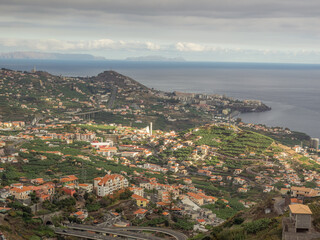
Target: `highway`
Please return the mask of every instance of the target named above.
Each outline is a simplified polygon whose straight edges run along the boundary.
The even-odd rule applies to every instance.
[[[84,231],[79,231],[67,229],[63,229],[55,228],[55,233],[59,235],[71,236],[80,238],[84,238],[96,240],[115,240],[115,238],[113,237],[105,236],[98,234],[91,233]]]
[[[143,234],[135,233],[130,231],[126,231],[126,228],[102,228],[88,225],[76,224],[69,224],[68,227],[75,230],[91,231],[92,232],[101,233],[110,234],[118,236],[141,240],[164,240],[161,238],[156,237],[152,236],[148,236]]]
[[[177,240],[187,240],[188,238],[187,236],[182,233],[169,229],[162,228],[144,227],[135,227],[115,228],[116,227],[108,228],[102,228],[94,226],[78,224],[69,224],[68,227],[75,230],[83,230],[102,233],[106,233],[120,236],[134,238],[134,239],[153,240],[162,240],[162,238],[160,238],[152,236],[148,236],[143,234],[131,232],[134,231],[146,231],[163,233],[173,237]]]
[[[160,232],[171,236],[178,240],[184,240],[188,239],[188,237],[182,233],[169,229],[164,228],[146,227],[126,227],[125,230],[132,231],[149,231]]]

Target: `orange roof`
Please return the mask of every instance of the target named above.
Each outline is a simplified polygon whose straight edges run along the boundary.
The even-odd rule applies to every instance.
[[[83,211],[79,211],[72,214],[75,215],[79,216],[84,214],[84,212]]]
[[[132,194],[134,195],[130,196],[136,200],[144,201],[148,202],[148,200],[136,194]]]
[[[98,178],[95,180],[99,180],[101,181],[97,184],[99,185],[100,185],[100,186],[105,184],[106,183],[110,180],[113,181],[117,178],[120,178],[121,180],[125,178],[122,175],[118,174],[107,174],[102,178],[98,179]]]
[[[15,188],[15,187],[10,190],[18,193],[27,192],[25,191],[30,191],[33,189],[31,187],[23,186],[22,189],[18,188]]]
[[[299,199],[295,198],[292,198],[290,199],[291,203],[303,203],[303,201]]]
[[[159,205],[164,206],[168,206],[169,204],[170,203],[158,202],[156,203]]]
[[[0,206],[0,211],[4,210],[7,211],[11,210],[11,208],[1,207]]]
[[[45,195],[41,195],[40,198],[45,199],[49,198],[51,196],[49,195],[43,194]]]
[[[90,185],[87,184],[78,184],[78,186],[86,187]]]
[[[143,214],[147,212],[148,211],[144,209],[140,209],[136,211],[135,210],[134,214]]]
[[[60,179],[60,182],[64,182],[75,181],[79,179],[74,175],[70,175],[66,177]]]
[[[117,148],[115,147],[103,147],[99,149],[103,150],[117,150]]]
[[[296,214],[309,214],[311,215],[312,213],[310,209],[307,205],[299,204],[295,204],[293,205],[289,205],[289,206],[291,213]]]
[[[186,193],[193,198],[196,199],[201,200],[199,199],[204,199],[202,197],[197,194],[190,192]]]
[[[293,191],[299,191],[310,192],[312,189],[311,188],[301,187],[292,186],[291,189]]]
[[[175,207],[170,210],[174,211],[181,211],[183,209],[181,208]]]
[[[35,179],[32,180],[39,181],[43,181],[43,178],[37,178]]]

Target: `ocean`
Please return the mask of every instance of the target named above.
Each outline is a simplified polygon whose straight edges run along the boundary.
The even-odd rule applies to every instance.
[[[239,115],[244,122],[259,123],[269,126],[276,126],[287,127],[295,131],[305,132],[311,136],[320,138],[320,129],[319,125],[320,115],[320,65],[300,64],[243,63],[193,62],[140,62],[115,60],[101,61],[69,61],[47,60],[0,60],[0,68],[7,68],[15,70],[30,71],[34,66],[38,69],[57,75],[70,76],[92,76],[107,70],[113,70],[132,78],[151,88],[167,91],[175,91],[217,94],[221,94],[240,99],[256,99],[261,100],[273,109],[271,111],[260,113],[248,113]]]

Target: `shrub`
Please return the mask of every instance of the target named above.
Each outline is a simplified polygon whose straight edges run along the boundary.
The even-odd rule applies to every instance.
[[[218,239],[221,240],[244,240],[246,239],[246,235],[243,229],[233,229],[231,230],[224,230],[218,235]]]
[[[186,220],[182,219],[178,219],[176,223],[174,225],[175,228],[185,230],[192,230],[194,225],[194,222],[190,222]]]
[[[237,225],[239,225],[243,223],[244,221],[244,219],[240,217],[236,217],[235,219],[234,217],[233,223]]]
[[[87,204],[86,207],[88,211],[89,212],[96,211],[100,209],[101,207],[100,203],[94,203],[92,204]]]
[[[255,234],[256,233],[267,228],[271,222],[271,220],[267,218],[264,218],[254,221],[243,224],[243,226],[246,232],[249,233]]]

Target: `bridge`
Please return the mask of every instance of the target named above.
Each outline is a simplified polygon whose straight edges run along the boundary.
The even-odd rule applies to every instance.
[[[85,112],[71,113],[69,114],[71,115],[78,116],[85,115],[94,114],[100,112],[104,110],[103,108],[98,108],[100,109],[96,109],[91,111]]]
[[[103,228],[94,226],[78,224],[70,224],[66,226],[70,229],[66,230],[56,229],[56,233],[60,235],[66,235],[71,236],[71,234],[79,234],[79,237],[83,231],[99,233],[99,234],[90,235],[88,239],[100,239],[91,237],[104,236],[100,234],[108,234],[119,237],[123,237],[128,238],[140,240],[161,240],[163,239],[153,236],[148,236],[141,233],[136,233],[133,231],[141,231],[156,232],[165,234],[170,236],[178,240],[187,240],[188,237],[182,233],[178,232],[168,229],[163,228],[143,227],[131,227],[117,228],[113,227],[107,228]],[[86,236],[82,236],[85,238]]]
[[[68,112],[67,114],[71,115],[72,116],[84,116],[84,118],[88,118],[90,120],[91,117],[92,119],[95,115],[95,114],[105,110],[104,108],[98,108],[94,109],[90,110],[92,111],[82,112]]]

